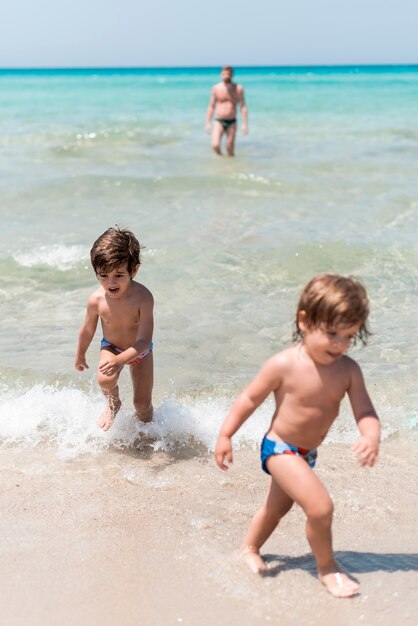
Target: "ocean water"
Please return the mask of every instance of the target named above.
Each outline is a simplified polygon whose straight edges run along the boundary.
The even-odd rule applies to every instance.
[[[236,159],[214,157],[203,128],[211,85],[219,79],[218,69],[0,71],[0,255],[1,283],[0,444],[28,448],[49,444],[64,458],[132,446],[138,434],[130,402],[130,381],[125,371],[120,378],[124,407],[109,433],[101,433],[94,423],[104,404],[95,380],[100,330],[86,355],[91,369],[80,375],[73,366],[76,343],[87,299],[97,283],[89,263],[89,250],[96,237],[114,223],[131,228],[145,247],[139,278],[155,295],[155,422],[144,429],[154,436],[156,450],[180,444],[211,451],[222,419],[235,396],[270,355],[290,344],[295,306],[300,289],[315,273],[329,271],[353,274],[364,281],[370,297],[372,335],[368,347],[351,350],[364,370],[369,389],[383,421],[384,437],[414,440],[417,434],[417,363],[416,318],[418,314],[418,66],[330,68],[237,68],[236,80],[244,85],[249,112],[250,136],[238,135]],[[269,421],[273,406],[267,401],[238,433],[236,443],[256,446]],[[356,435],[355,423],[345,403],[328,441],[352,441]]]

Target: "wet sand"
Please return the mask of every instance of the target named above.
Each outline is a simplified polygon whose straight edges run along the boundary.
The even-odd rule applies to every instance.
[[[262,578],[249,572],[237,558],[237,551],[250,519],[264,497],[268,479],[259,469],[257,451],[237,450],[234,466],[226,475],[216,468],[210,456],[184,447],[170,453],[128,450],[61,461],[53,449],[4,449],[0,451],[1,489],[3,513],[0,528],[0,581],[3,599],[1,623],[7,626],[135,626],[197,625],[256,626],[263,624],[342,625],[360,624],[389,626],[414,623],[418,606],[417,502],[417,463],[411,446],[399,440],[383,443],[380,463],[371,470],[356,467],[348,446],[330,444],[321,447],[317,471],[335,500],[334,545],[338,560],[361,584],[361,595],[352,599],[333,599],[316,579],[314,562],[304,535],[304,517],[299,508],[292,509],[263,550],[270,565],[270,575]]]

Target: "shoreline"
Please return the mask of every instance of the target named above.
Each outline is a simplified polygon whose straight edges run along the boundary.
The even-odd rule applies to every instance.
[[[241,540],[251,518],[265,495],[268,481],[259,468],[257,451],[242,449],[236,451],[234,467],[225,474],[216,468],[210,454],[189,458],[186,449],[171,453],[129,450],[60,461],[53,449],[4,449],[0,451],[3,504],[0,580],[4,598],[3,619],[6,626],[91,626],[99,623],[103,626],[163,626],[171,624],[256,626],[267,623],[294,624],[363,624],[385,626],[412,623],[418,600],[418,556],[416,552],[416,524],[418,505],[414,488],[417,467],[412,444],[401,440],[382,442],[380,463],[370,470],[356,467],[347,445],[329,444],[320,448],[318,472],[335,501],[334,546],[338,561],[361,582],[361,595],[352,599],[334,599],[320,586],[304,532],[304,521],[301,509],[293,508],[262,550],[272,572],[263,578],[253,574],[236,558]]]

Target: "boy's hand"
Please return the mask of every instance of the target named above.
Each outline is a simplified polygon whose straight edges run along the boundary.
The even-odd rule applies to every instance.
[[[106,355],[102,357],[99,363],[98,368],[101,373],[105,375],[110,376],[116,373],[120,370],[122,366],[119,362],[118,357],[112,353],[106,350]]]
[[[217,441],[215,449],[215,459],[218,466],[224,471],[228,470],[228,466],[224,462],[226,457],[227,462],[232,465],[233,459],[231,438],[225,435],[220,435]]]
[[[370,437],[363,435],[355,442],[351,449],[355,452],[357,458],[357,462],[361,465],[370,467],[374,465],[378,457],[379,441]]]
[[[83,358],[77,358],[75,362],[75,369],[79,371],[84,371],[85,369],[89,369],[89,366],[87,365],[85,357],[81,357]]]

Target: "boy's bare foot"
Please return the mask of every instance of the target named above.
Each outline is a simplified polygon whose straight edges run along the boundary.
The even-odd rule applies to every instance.
[[[111,427],[116,416],[121,407],[121,401],[112,401],[112,403],[108,405],[98,419],[97,425],[105,431],[107,431]]]
[[[268,569],[266,564],[261,557],[259,551],[254,547],[250,546],[246,546],[241,549],[239,556],[241,560],[245,563],[253,573],[258,574],[264,574]]]
[[[336,597],[351,597],[359,593],[359,584],[352,580],[348,575],[341,571],[337,571],[322,575],[318,573],[319,580],[332,595]]]
[[[153,414],[153,407],[151,407],[147,413],[139,415],[138,413],[135,413],[135,417],[139,425],[143,425],[152,422]]]

